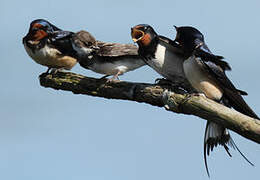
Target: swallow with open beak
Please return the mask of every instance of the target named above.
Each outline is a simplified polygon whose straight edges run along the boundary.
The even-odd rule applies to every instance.
[[[132,40],[137,43],[139,47],[138,52],[145,62],[148,65],[152,68],[158,73],[171,82],[184,85],[185,89],[190,86],[185,76],[183,69],[184,55],[182,49],[178,47],[177,43],[167,38],[157,34],[153,28],[149,25],[145,24],[140,24],[131,28],[131,32]]]
[[[209,49],[204,41],[204,37],[202,33],[194,27],[185,26],[183,27],[175,27],[177,32],[175,41],[183,50],[186,58],[183,64],[184,73],[191,84],[199,93],[203,93],[207,97],[220,103],[224,104],[225,106],[234,108],[236,110],[253,118],[259,119],[255,112],[250,108],[244,100],[241,95],[248,95],[245,91],[240,90],[236,88],[226,75],[226,71],[231,69],[228,63],[224,61],[222,56],[218,56],[213,54]],[[232,139],[227,129],[220,125],[210,121],[208,121],[206,127],[204,141],[204,160],[208,176],[209,176],[209,172],[206,158],[210,153],[215,146],[221,145],[224,147],[229,156],[231,156],[228,145],[233,148],[238,150],[241,155],[252,165],[253,165],[241,152],[236,145]]]
[[[70,70],[77,62],[75,51],[73,49],[71,44],[71,40],[73,33],[68,31],[64,31],[55,26],[49,22],[43,19],[38,19],[31,22],[28,34],[23,38],[23,43],[26,51],[29,56],[37,63],[42,65],[48,67],[47,73],[51,69],[63,69]]]
[[[97,73],[104,74],[106,78],[108,76],[113,75],[113,77],[107,81],[111,81],[118,78],[118,76],[130,71],[137,69],[145,64],[141,58],[138,54],[138,49],[135,45],[129,44],[111,43],[99,41],[94,38],[89,32],[85,31],[80,31],[73,36],[72,41],[72,45],[74,49],[77,53],[78,59],[79,64],[83,67],[91,70]]]

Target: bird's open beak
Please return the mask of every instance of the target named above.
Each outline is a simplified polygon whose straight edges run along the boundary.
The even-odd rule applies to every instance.
[[[135,43],[142,39],[144,35],[144,32],[135,28],[134,26],[132,29],[131,27],[131,33],[132,39]]]

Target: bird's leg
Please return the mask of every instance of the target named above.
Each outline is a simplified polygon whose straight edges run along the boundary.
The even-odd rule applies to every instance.
[[[106,75],[104,76],[103,76],[99,79],[102,80],[108,77],[109,76],[111,75]]]
[[[197,97],[202,96],[206,98],[206,95],[204,93],[200,93],[197,92],[189,94],[191,96],[199,96]]]
[[[185,88],[187,87],[183,85],[183,83],[178,82],[174,82],[170,80],[163,78],[157,78],[155,81],[156,84],[164,87],[177,93],[184,94],[186,94],[190,91]]]
[[[59,72],[62,72],[63,70],[63,68],[52,68],[51,73],[51,74],[55,74]]]
[[[59,71],[58,70],[57,68],[52,68],[51,72],[49,73],[54,74],[55,74]]]
[[[45,73],[48,74],[51,68],[49,66],[47,70]]]
[[[116,79],[119,80],[118,76],[122,74],[121,70],[120,72],[119,70],[113,77],[107,80],[108,83],[116,80]]]
[[[204,93],[200,93],[196,92],[195,93],[187,94],[186,96],[181,103],[182,104],[184,104],[188,101],[194,96],[198,96],[196,97],[202,96],[206,98],[205,94]]]
[[[157,78],[155,81],[156,84],[161,85],[166,85],[170,86],[174,83],[173,82],[167,79],[163,78]]]

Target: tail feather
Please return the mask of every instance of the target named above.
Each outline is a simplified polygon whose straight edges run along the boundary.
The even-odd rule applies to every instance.
[[[211,151],[213,151],[214,147],[216,147],[219,145],[223,145],[228,155],[231,156],[229,149],[226,144],[229,142],[230,138],[230,136],[228,132],[224,127],[217,124],[213,122],[210,122],[208,121],[206,126],[204,138],[204,161],[207,173],[210,178],[210,175],[207,163],[207,156],[209,156]]]
[[[242,157],[252,166],[254,166],[254,164],[242,153],[235,143],[231,137],[230,136],[230,141],[228,142],[232,145],[229,145],[239,152]]]
[[[218,145],[222,145],[226,151],[229,156],[232,157],[229,147],[230,147],[238,151],[241,155],[250,165],[254,166],[254,164],[250,162],[246,156],[241,152],[231,137],[227,129],[213,122],[209,122],[208,120],[206,127],[204,139],[204,161],[207,173],[210,178],[210,175],[207,162],[207,156],[209,156],[211,151],[213,151],[214,147],[217,147]]]

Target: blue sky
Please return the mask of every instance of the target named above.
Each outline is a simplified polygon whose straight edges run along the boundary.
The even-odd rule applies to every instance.
[[[260,115],[259,88],[259,44],[260,38],[259,1],[200,1],[136,1],[53,1],[49,0],[41,1],[24,1],[2,0],[0,8],[1,36],[1,62],[0,80],[2,84],[0,99],[0,179],[11,180],[44,180],[61,179],[65,180],[78,179],[105,180],[182,179],[208,179],[203,162],[203,135],[206,121],[193,116],[188,116],[167,112],[163,109],[140,103],[116,100],[110,100],[80,95],[75,95],[70,92],[58,91],[44,88],[39,85],[38,76],[47,69],[37,64],[27,56],[22,44],[22,38],[27,32],[31,21],[37,18],[43,18],[48,20],[64,30],[77,31],[84,29],[90,31],[97,39],[111,42],[132,43],[130,36],[130,27],[143,22],[152,25],[157,32],[170,38],[176,37],[173,25],[181,26],[186,25],[195,26],[204,33],[206,42],[212,51],[225,57],[234,70],[227,74],[237,87],[247,91],[249,95],[246,100],[256,113]],[[237,151],[232,151],[233,157],[229,158],[222,148],[218,148],[213,152],[208,161],[212,179],[231,179],[259,178],[260,162],[260,146],[232,132],[234,140],[240,148],[256,166],[252,167],[244,161]],[[160,76],[147,66],[121,76],[121,80],[151,83]],[[102,76],[83,69],[78,65],[71,71],[88,76],[97,77]]]

